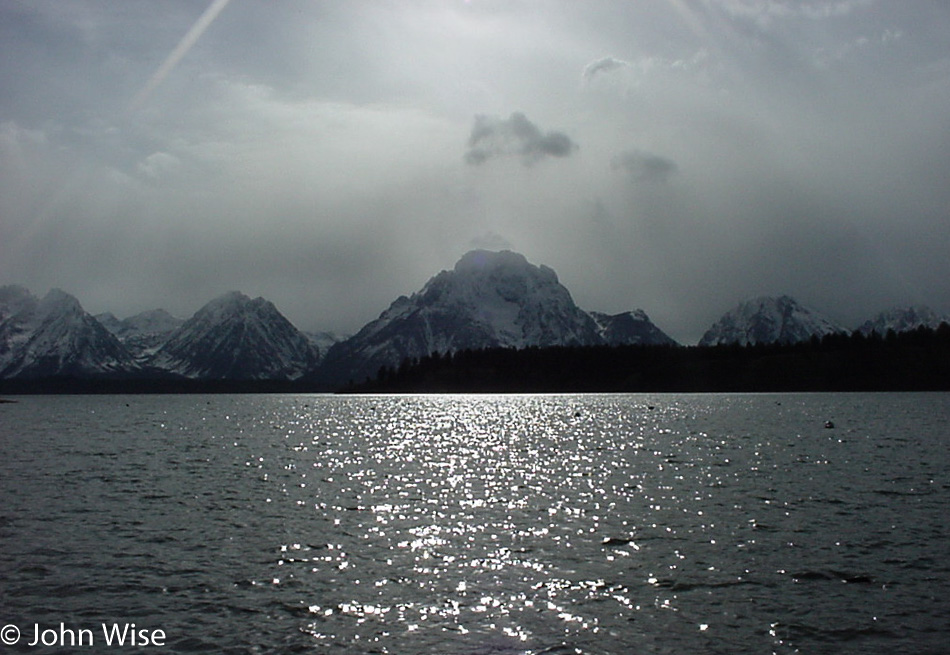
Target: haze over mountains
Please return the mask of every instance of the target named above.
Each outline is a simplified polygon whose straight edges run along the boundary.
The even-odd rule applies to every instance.
[[[577,306],[552,269],[531,264],[520,253],[478,250],[465,254],[453,268],[435,275],[416,293],[396,299],[380,316],[347,339],[325,333],[306,335],[290,323],[271,302],[232,291],[211,301],[186,321],[158,309],[121,320],[110,314],[88,315],[75,297],[55,289],[41,299],[19,286],[0,287],[0,378],[32,379],[56,376],[161,378],[207,380],[303,380],[334,385],[375,376],[382,367],[396,367],[407,358],[476,349],[611,345],[671,345],[676,344],[639,309],[615,315],[584,311]],[[724,314],[704,335],[699,345],[793,343],[849,330],[787,296],[750,299]],[[921,327],[935,328],[948,319],[923,306],[885,312],[860,325],[862,333],[912,330]]]

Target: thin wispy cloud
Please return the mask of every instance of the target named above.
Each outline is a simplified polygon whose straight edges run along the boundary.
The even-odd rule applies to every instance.
[[[144,104],[155,90],[166,78],[197,42],[212,23],[225,8],[231,0],[213,0],[207,8],[191,27],[181,40],[139,91],[132,99],[127,108],[127,112],[134,112]]]

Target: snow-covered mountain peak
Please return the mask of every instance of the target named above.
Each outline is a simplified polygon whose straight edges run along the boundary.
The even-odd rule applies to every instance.
[[[111,312],[104,312],[96,315],[94,317],[101,325],[114,334],[116,334],[122,328],[123,322],[119,319]]]
[[[59,289],[53,289],[37,302],[17,292],[22,304],[20,310],[0,323],[0,374],[5,377],[38,377],[64,375],[90,376],[124,374],[131,372],[137,368],[129,353],[110,332],[84,310],[76,298]]]
[[[777,343],[794,343],[808,340],[814,336],[821,337],[828,334],[848,332],[845,328],[816,311],[803,306],[789,295],[775,296],[761,296],[742,302],[724,315],[705,333],[700,342],[702,346],[733,344],[739,345]]]
[[[272,317],[281,314],[273,303],[261,297],[252,298],[247,295],[237,291],[230,291],[210,301],[202,307],[194,314],[193,319],[209,322],[218,322],[241,317],[262,316]]]
[[[455,267],[457,271],[472,274],[481,274],[496,278],[515,277],[526,277],[536,280],[541,284],[555,285],[559,284],[558,276],[554,270],[543,264],[535,265],[530,263],[524,255],[507,250],[497,251],[475,250],[468,253],[462,257]]]
[[[460,307],[480,305],[485,311],[483,316],[485,320],[509,322],[517,320],[517,315],[524,306],[540,303],[574,306],[569,291],[559,283],[556,273],[546,266],[534,266],[523,255],[509,251],[474,250],[465,254],[451,271],[443,271],[429,280],[422,290],[409,299],[410,304],[423,303],[430,306]]]
[[[244,311],[251,301],[250,297],[238,291],[230,291],[219,296],[213,299],[200,308],[195,314],[193,318],[205,318],[209,320],[215,320],[220,317],[237,312]]]
[[[589,312],[597,324],[599,333],[604,343],[608,345],[672,345],[677,343],[653,324],[644,310],[639,309],[613,315],[597,312]]]
[[[493,251],[479,249],[470,251],[463,255],[455,265],[453,269],[457,274],[480,277],[533,276],[540,276],[548,282],[557,284],[558,280],[554,271],[545,265],[536,266],[530,263],[524,255],[509,250]]]
[[[576,307],[568,290],[560,284],[554,271],[548,267],[532,265],[522,254],[507,251],[476,250],[465,254],[451,271],[444,271],[432,278],[421,291],[409,298],[408,305],[400,303],[398,309],[401,313],[421,311],[425,315],[464,320],[467,325],[481,335],[485,345],[513,347],[575,343],[592,343],[596,338],[596,327],[590,317]],[[452,350],[460,346],[464,339],[454,343],[450,338],[440,349]]]
[[[35,309],[39,302],[37,298],[25,287],[18,285],[7,285],[0,287],[0,323],[13,316],[27,310]]]
[[[129,331],[141,334],[155,334],[168,332],[176,328],[182,324],[183,320],[172,315],[167,311],[163,309],[155,309],[141,312],[124,320],[123,322]]]
[[[27,297],[32,297],[33,294],[24,286],[16,284],[6,285],[0,286],[0,305]]]
[[[24,286],[16,284],[4,285],[0,287],[0,306],[21,301],[27,298],[34,298],[33,294]]]
[[[39,307],[39,311],[44,314],[56,313],[78,315],[84,314],[84,311],[78,299],[70,294],[58,288],[53,288],[40,300]]]
[[[672,343],[642,315],[643,323],[630,314],[616,322],[605,319],[610,327],[600,326],[591,315],[579,308],[551,268],[531,264],[523,255],[509,251],[474,250],[465,254],[452,269],[443,271],[429,280],[419,292],[398,298],[378,319],[368,324],[351,338],[333,347],[324,361],[323,371],[327,378],[337,381],[375,375],[381,366],[396,366],[406,358],[463,350],[499,347],[511,348],[596,345],[607,343]]]
[[[345,340],[352,335],[347,335],[329,331],[321,331],[317,332],[304,332],[304,334],[309,340],[311,344],[315,346],[322,357],[332,346]]]
[[[95,315],[96,320],[111,333],[116,336],[125,347],[138,359],[143,361],[155,353],[159,347],[163,345],[168,336],[185,321],[173,316],[163,309],[156,309],[144,311],[125,319],[119,321],[111,312]]]
[[[272,303],[262,298],[252,299],[240,292],[229,292],[209,302],[171,333],[150,362],[154,366],[189,377],[229,379],[294,379],[304,374],[316,364],[318,352],[305,336],[286,319]]]

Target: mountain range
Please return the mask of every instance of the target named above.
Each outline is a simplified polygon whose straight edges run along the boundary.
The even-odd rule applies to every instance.
[[[155,378],[207,380],[300,380],[327,387],[375,376],[381,369],[397,367],[404,359],[423,357],[433,352],[448,353],[489,348],[523,349],[527,347],[617,345],[675,345],[675,341],[654,325],[642,309],[611,315],[579,309],[552,269],[529,263],[523,255],[509,251],[475,250],[464,255],[453,268],[436,274],[418,292],[398,298],[383,313],[348,339],[328,333],[305,334],[292,325],[271,302],[232,291],[211,301],[185,321],[159,309],[120,319],[109,313],[90,316],[73,296],[55,289],[41,299],[19,285],[0,287],[0,379],[32,379],[56,376],[84,378]],[[742,303],[722,316],[704,335],[699,345],[791,343],[849,330],[787,296],[757,298]],[[862,333],[914,330],[918,327],[936,327],[947,319],[923,306],[885,312],[859,326]]]

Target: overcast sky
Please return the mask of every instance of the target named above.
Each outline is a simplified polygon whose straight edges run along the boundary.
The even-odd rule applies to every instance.
[[[473,247],[510,248],[554,269],[582,308],[614,313],[642,307],[660,327],[682,342],[695,343],[710,324],[738,301],[754,296],[787,294],[851,326],[885,308],[919,302],[950,312],[950,4],[942,0],[590,0],[366,0],[215,0],[0,0],[0,284],[21,283],[40,295],[57,286],[77,296],[89,312],[111,311],[121,317],[159,306],[186,318],[205,302],[231,289],[270,299],[300,328],[353,332]]]

